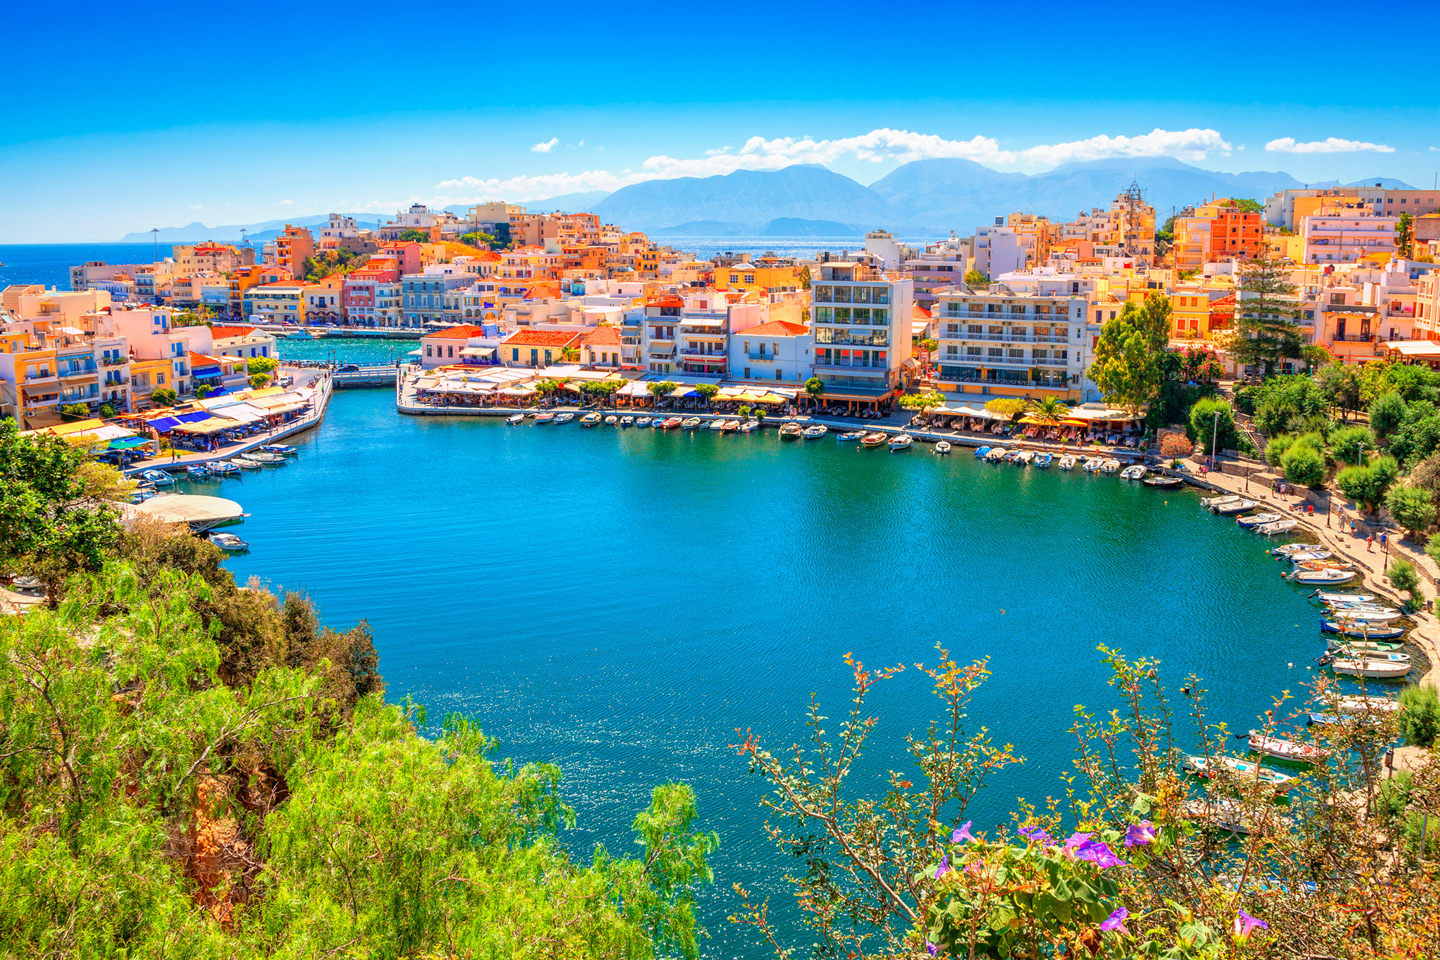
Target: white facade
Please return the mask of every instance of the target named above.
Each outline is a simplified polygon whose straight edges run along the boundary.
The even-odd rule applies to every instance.
[[[1394,252],[1395,228],[1399,221],[1399,216],[1379,216],[1363,208],[1303,217],[1301,233],[1304,249],[1304,262],[1315,264],[1335,264],[1352,262],[1363,256],[1376,253],[1387,254]]]
[[[320,229],[320,237],[325,238],[341,239],[357,237],[360,232],[359,228],[354,218],[332,213],[328,215],[327,224]]]
[[[1099,400],[1099,390],[1085,376],[1091,357],[1092,337],[1100,328],[1087,320],[1087,298],[1062,294],[1041,295],[999,291],[981,293],[941,292],[933,313],[940,381],[982,385],[982,393],[997,391],[1005,395],[1057,392],[1080,401]]]
[[[803,382],[813,375],[813,333],[803,325],[772,320],[732,335],[730,342],[730,378],[746,380]]]
[[[1013,227],[998,225],[977,228],[973,241],[974,269],[990,278],[999,274],[1019,271],[1025,268],[1031,253],[1029,246],[1033,241],[1033,236],[1018,234]]]
[[[913,298],[913,281],[908,277],[885,275],[856,262],[822,262],[812,274],[811,299],[814,370],[827,384],[827,392],[841,393],[844,386],[861,391],[857,396],[877,395],[901,386],[903,365],[911,353]]]

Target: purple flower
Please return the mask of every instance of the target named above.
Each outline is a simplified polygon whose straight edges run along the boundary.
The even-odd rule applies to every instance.
[[[973,821],[968,821],[952,833],[952,843],[958,843],[962,841],[976,842],[976,838],[971,835],[970,830]]]
[[[928,954],[934,956],[938,954],[938,947],[936,944],[927,941],[925,947]]]
[[[1093,834],[1077,832],[1065,841],[1063,848],[1064,852],[1068,854],[1073,854],[1081,847],[1088,843]]]
[[[1075,849],[1075,855],[1076,859],[1092,862],[1100,869],[1104,869],[1115,866],[1125,865],[1125,861],[1118,859],[1106,843],[1087,840]]]
[[[1032,841],[1044,845],[1049,845],[1053,843],[1052,839],[1039,825],[1031,827],[1019,829],[1018,833]]]
[[[1234,926],[1235,937],[1242,941],[1246,939],[1257,929],[1268,930],[1268,923],[1252,916],[1240,908]]]
[[[941,879],[943,875],[951,869],[948,854],[945,854],[937,867],[935,874],[935,880]]]
[[[1131,934],[1123,922],[1129,917],[1129,911],[1122,905],[1112,912],[1106,920],[1101,923],[1100,930],[1108,932],[1120,932],[1126,935]]]
[[[1157,836],[1150,821],[1147,820],[1127,828],[1124,843],[1126,847],[1144,846],[1153,842]]]

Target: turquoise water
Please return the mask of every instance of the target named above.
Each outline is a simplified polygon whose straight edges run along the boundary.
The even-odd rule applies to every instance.
[[[596,841],[629,851],[628,824],[654,784],[674,777],[695,785],[705,826],[721,832],[716,882],[703,903],[712,957],[765,957],[747,933],[726,924],[732,881],[774,892],[784,863],[760,834],[762,785],[728,747],[752,727],[778,747],[803,735],[803,710],[813,690],[836,717],[848,694],[847,650],[872,666],[934,661],[938,641],[960,658],[989,657],[994,675],[977,697],[973,717],[1029,759],[998,778],[971,810],[978,825],[1003,821],[1017,798],[1060,794],[1074,744],[1067,731],[1077,702],[1107,710],[1113,703],[1096,645],[1162,658],[1172,689],[1191,671],[1206,679],[1215,718],[1244,730],[1282,688],[1297,690],[1322,647],[1313,610],[1252,535],[1199,509],[1194,496],[1084,476],[976,463],[971,457],[861,450],[832,440],[781,442],[774,432],[736,436],[564,426],[511,428],[494,421],[398,417],[389,391],[339,392],[321,428],[296,440],[297,461],[204,487],[242,502],[251,516],[239,530],[254,550],[230,561],[235,573],[310,593],[331,625],[370,619],[392,699],[415,696],[437,721],[448,710],[475,715],[508,757],[556,761],[580,822],[568,841],[584,857]],[[881,717],[870,772],[903,764],[900,739],[929,720],[935,701],[913,667],[879,688],[871,703]]]

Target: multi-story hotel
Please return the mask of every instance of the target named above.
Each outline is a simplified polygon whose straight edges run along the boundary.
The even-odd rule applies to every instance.
[[[869,401],[902,386],[904,365],[911,355],[913,300],[913,281],[908,277],[886,275],[863,263],[832,261],[819,263],[811,279],[811,331],[813,335],[814,371],[826,384],[826,395],[838,399],[847,397]]]

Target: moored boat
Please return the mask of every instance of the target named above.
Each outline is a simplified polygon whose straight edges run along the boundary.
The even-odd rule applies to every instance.
[[[1315,763],[1330,756],[1331,751],[1315,745],[1268,735],[1258,730],[1250,730],[1247,736],[1247,745],[1252,752],[1277,759],[1295,763]]]
[[[1348,582],[1354,578],[1356,574],[1353,570],[1330,568],[1312,569],[1298,568],[1287,576],[1298,583],[1311,584],[1336,584]]]
[[[567,424],[575,419],[575,414],[567,412],[555,415],[553,422],[557,425]]]
[[[1004,446],[996,446],[990,448],[985,455],[986,462],[997,463],[1002,461],[1011,453]]]
[[[1046,452],[1037,454],[1032,464],[1037,468],[1042,469],[1048,468],[1054,460],[1053,454]]]
[[[1324,603],[1365,603],[1377,600],[1376,595],[1363,593],[1350,594],[1350,593],[1329,592],[1318,590],[1311,595],[1318,598]],[[1279,552],[1285,548],[1277,548],[1275,552]]]
[[[652,422],[652,418],[648,416],[642,416],[635,419],[635,426],[644,428],[650,426]]]
[[[198,480],[209,479],[211,476],[211,470],[204,464],[193,464],[185,466],[185,472],[190,478]]]
[[[1405,631],[1403,627],[1374,623],[1358,622],[1347,620],[1338,621],[1327,619],[1322,621],[1322,631],[1344,636],[1370,640],[1379,640],[1403,637]]]
[[[722,432],[724,425],[724,421],[718,419],[708,423],[705,428],[706,429],[712,432]]]
[[[602,419],[600,414],[592,412],[581,417],[580,420],[581,425],[585,427],[591,427],[600,423]]]
[[[1339,713],[1344,714],[1371,713],[1396,713],[1401,709],[1398,700],[1387,697],[1370,695],[1348,695],[1340,697],[1335,701],[1334,710]]]
[[[1203,778],[1214,778],[1228,773],[1238,780],[1257,781],[1280,792],[1288,790],[1297,785],[1297,777],[1266,768],[1254,762],[1227,756],[1209,758],[1198,756],[1189,756],[1182,762],[1182,769],[1186,772]]]
[[[1104,463],[1103,459],[1091,457],[1085,460],[1082,466],[1084,472],[1092,474],[1097,473],[1102,467]]]
[[[913,445],[913,438],[906,434],[901,434],[894,437],[889,440],[889,447],[892,452],[899,452],[907,450]]]
[[[934,446],[934,453],[941,456],[948,455],[951,451],[951,446],[948,441],[940,440]]]
[[[792,421],[782,425],[779,432],[782,439],[789,440],[795,439],[801,435],[802,431],[800,424]]]
[[[1229,798],[1218,798],[1212,799],[1198,798],[1187,801],[1182,810],[1184,817],[1200,821],[1210,826],[1239,835],[1249,835],[1262,828],[1244,809],[1243,805]],[[1286,818],[1276,817],[1277,822],[1284,823]]]
[[[1175,489],[1183,486],[1184,482],[1180,477],[1154,476],[1144,479],[1142,482],[1145,486],[1163,489]]]
[[[266,453],[262,451],[253,451],[240,455],[241,458],[264,465],[271,466],[282,465],[287,462],[285,458],[274,454]]]
[[[1337,657],[1329,661],[1328,665],[1332,671],[1338,675],[1360,677],[1374,679],[1402,679],[1410,673],[1413,665],[1408,657],[1400,653],[1383,657],[1376,655],[1354,658]],[[1403,661],[1391,658],[1405,656]]]
[[[684,419],[680,425],[682,429],[691,430],[698,428],[702,422],[699,417],[690,417]]]
[[[1364,640],[1331,640],[1327,646],[1327,654],[1348,659],[1370,658],[1400,662],[1410,662],[1411,656],[1402,652],[1403,648],[1399,643],[1380,642]]]
[[[156,469],[143,471],[141,475],[145,480],[157,487],[169,486],[175,484],[175,479],[167,471]]]
[[[296,456],[298,452],[297,448],[293,446],[284,444],[269,444],[261,447],[260,449],[266,452],[284,456]]]
[[[234,475],[240,473],[241,468],[232,462],[221,460],[213,463],[209,465],[212,473],[223,475]]]
[[[525,417],[524,413],[517,413],[505,418],[508,425],[519,425],[524,421]],[[553,414],[539,414],[534,418],[537,423],[549,422],[553,418]]]
[[[875,448],[886,444],[888,437],[884,432],[873,432],[866,435],[861,441],[862,446],[868,448]]]
[[[741,425],[740,420],[731,419],[723,422],[721,428],[721,432],[733,432],[739,429]]]
[[[976,459],[984,459],[986,456],[992,448],[989,446],[980,446],[975,449],[973,454]]]
[[[803,435],[806,440],[820,439],[828,432],[828,428],[824,425],[816,424],[808,427],[803,430]]]
[[[627,415],[628,416],[620,417],[619,424],[622,428],[632,426],[635,421],[635,417]]]
[[[1077,458],[1069,453],[1060,458],[1058,465],[1059,469],[1063,471],[1069,471],[1073,470],[1077,462]]]
[[[1142,465],[1137,464],[1124,468],[1120,473],[1120,479],[1130,481],[1138,481],[1144,478],[1147,469]]]
[[[1033,451],[1027,450],[1021,450],[1014,457],[1013,462],[1018,465],[1023,467],[1028,466],[1033,462],[1035,455]]]
[[[1217,506],[1241,500],[1240,496],[1232,494],[1228,494],[1212,497],[1202,498],[1200,501],[1201,505],[1208,510],[1212,510]]]
[[[864,438],[865,432],[861,430],[854,430],[841,433],[836,436],[837,442],[858,442]]]
[[[213,532],[208,535],[208,541],[226,552],[235,552],[249,550],[249,544],[234,534],[219,532]]]
[[[679,427],[683,421],[681,417],[673,416],[666,419],[659,424],[660,428],[667,430]]]
[[[1266,536],[1273,536],[1288,532],[1298,526],[1299,521],[1293,518],[1283,518],[1269,522],[1257,525],[1251,528],[1253,532]]]
[[[1120,471],[1122,464],[1117,459],[1106,459],[1103,463],[1100,469],[1105,475],[1112,475]]]
[[[607,415],[604,419],[604,423],[608,425],[617,425],[619,421],[618,415]]]
[[[1243,498],[1237,498],[1233,501],[1213,506],[1210,509],[1215,513],[1219,515],[1232,515],[1244,512],[1253,509],[1256,505],[1255,501]]]
[[[1274,521],[1281,519],[1282,515],[1275,513],[1257,513],[1244,516],[1237,516],[1236,521],[1237,525],[1243,527],[1247,528]]]
[[[752,419],[748,419],[740,424],[739,429],[740,432],[749,433],[759,428],[760,424],[758,420]]]
[[[262,468],[260,463],[248,460],[241,457],[237,457],[227,461],[241,470],[257,470]]]

